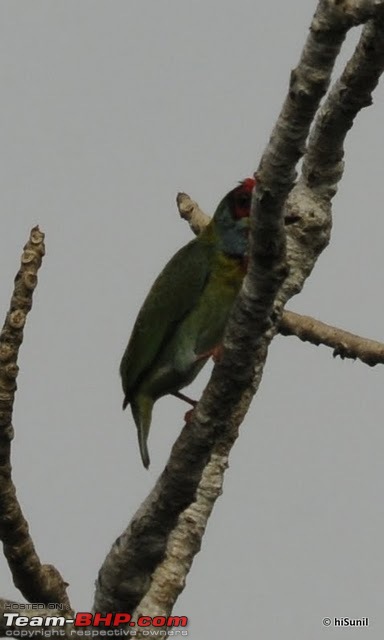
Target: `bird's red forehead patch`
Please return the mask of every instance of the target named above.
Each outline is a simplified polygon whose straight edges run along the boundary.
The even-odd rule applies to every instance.
[[[249,217],[250,213],[252,195],[252,191],[255,185],[255,180],[252,178],[245,178],[232,192],[232,206],[233,216],[235,219],[239,219]]]
[[[254,178],[245,178],[240,184],[240,189],[241,187],[246,191],[252,191],[256,183]]]

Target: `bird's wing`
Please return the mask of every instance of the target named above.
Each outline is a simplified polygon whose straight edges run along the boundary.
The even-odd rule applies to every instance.
[[[210,272],[214,252],[212,243],[203,241],[199,238],[192,241],[180,249],[167,264],[154,283],[139,313],[129,342],[120,366],[120,372],[125,396],[124,407],[129,403],[132,394],[139,383],[141,378],[150,367],[163,345],[174,332],[179,323],[196,303],[204,288]]]

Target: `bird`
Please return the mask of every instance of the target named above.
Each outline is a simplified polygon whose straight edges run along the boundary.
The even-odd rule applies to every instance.
[[[139,312],[120,364],[120,373],[124,395],[123,410],[129,403],[137,430],[140,453],[144,467],[148,469],[150,462],[147,442],[151,423],[154,403],[162,396],[169,394],[188,400],[180,391],[194,380],[209,358],[219,354],[228,317],[241,287],[247,268],[247,255],[252,194],[255,184],[254,178],[246,178],[228,193],[220,202],[210,222],[197,237],[184,246],[170,259],[153,284]]]

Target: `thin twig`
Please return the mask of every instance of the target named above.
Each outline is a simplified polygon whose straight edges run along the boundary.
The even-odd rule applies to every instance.
[[[279,329],[281,334],[287,336],[297,336],[300,340],[309,342],[317,346],[324,345],[332,348],[334,357],[339,356],[342,358],[358,359],[370,366],[374,366],[377,364],[384,364],[384,343],[361,337],[339,328],[327,324],[309,316],[299,314],[285,310],[281,320]]]

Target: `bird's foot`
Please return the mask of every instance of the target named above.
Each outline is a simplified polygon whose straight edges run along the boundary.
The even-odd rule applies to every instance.
[[[188,410],[185,414],[184,419],[186,424],[187,424],[192,420],[192,416],[194,409],[198,402],[190,398],[184,394],[180,392],[173,392],[172,395],[188,403],[192,406],[192,409]]]
[[[223,344],[218,344],[212,351],[212,357],[215,364],[220,362],[222,358],[224,349]]]
[[[221,361],[223,352],[223,344],[219,344],[215,346],[215,347],[208,351],[202,354],[199,354],[196,358],[196,360],[204,359],[207,358],[212,357],[213,360],[215,364]]]
[[[190,398],[184,394],[179,392],[174,392],[171,394],[189,404],[194,408],[196,405],[197,403],[198,402]]]
[[[192,421],[193,414],[194,412],[194,408],[192,408],[185,413],[184,418],[185,423],[188,424]]]

